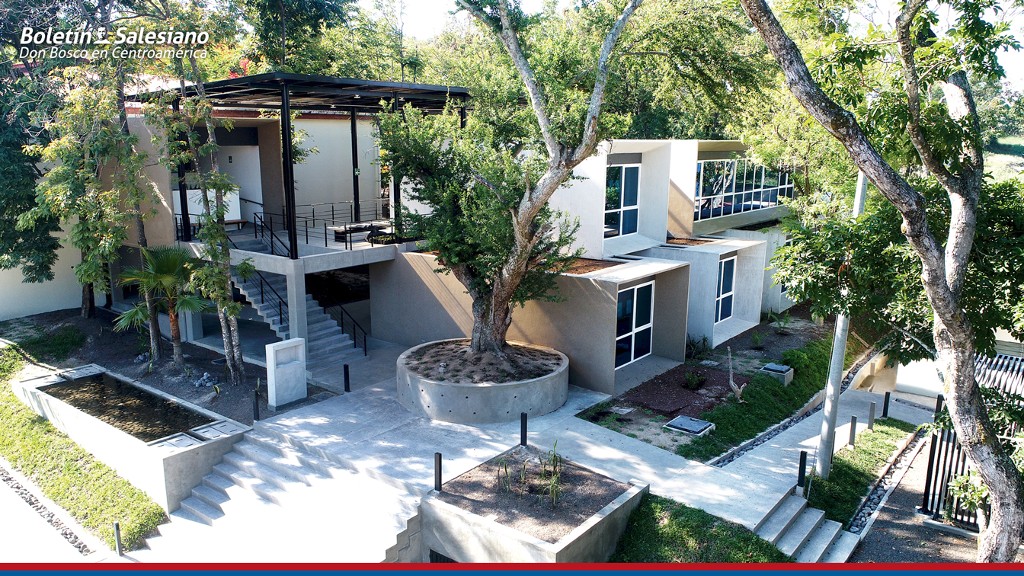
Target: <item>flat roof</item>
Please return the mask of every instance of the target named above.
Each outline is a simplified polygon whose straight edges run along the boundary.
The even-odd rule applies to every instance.
[[[204,87],[207,95],[216,107],[252,109],[281,109],[282,87],[288,86],[290,108],[294,110],[335,110],[342,111],[354,109],[358,112],[379,112],[381,100],[396,100],[399,106],[409,103],[417,108],[432,112],[442,111],[449,99],[464,103],[471,97],[466,87],[379,81],[281,72],[270,72],[204,83]],[[155,100],[169,90],[156,90],[129,95],[127,100],[143,102]],[[197,92],[195,84],[185,88],[186,96],[195,96]]]

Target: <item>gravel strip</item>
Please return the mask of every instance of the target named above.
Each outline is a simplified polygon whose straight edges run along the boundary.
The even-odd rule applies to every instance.
[[[88,546],[71,528],[66,525],[51,511],[29,490],[20,483],[4,468],[0,466],[0,480],[19,496],[34,510],[53,527],[73,546],[84,556],[91,555],[92,551]]]
[[[919,446],[927,439],[924,430],[918,430],[911,441],[907,444],[861,503],[860,507],[854,515],[848,530],[856,535],[868,528],[874,514],[884,503],[888,496],[892,492],[902,479],[904,474],[917,455]]]

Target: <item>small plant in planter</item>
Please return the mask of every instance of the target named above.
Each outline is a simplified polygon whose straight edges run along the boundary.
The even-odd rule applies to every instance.
[[[712,348],[706,335],[699,340],[688,337],[687,340],[687,355],[690,359],[699,360],[703,360],[708,359],[711,355]]]
[[[765,338],[763,333],[759,332],[753,332],[750,339],[751,343],[751,347],[756,350],[764,350],[764,342]]]
[[[775,332],[780,335],[790,335],[789,328],[793,320],[788,311],[781,313],[777,313],[773,311],[769,311],[769,317],[770,321],[774,326]]]
[[[682,385],[685,389],[693,391],[699,390],[706,382],[706,376],[696,372],[686,372]]]

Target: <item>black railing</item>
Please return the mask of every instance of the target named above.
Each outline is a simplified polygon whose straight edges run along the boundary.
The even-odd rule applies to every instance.
[[[390,198],[386,197],[360,201],[359,214],[355,214],[355,204],[351,201],[327,202],[296,205],[296,218],[302,218],[326,220],[338,223],[356,224],[357,223],[391,219],[391,209]],[[282,206],[282,212],[286,211]]]
[[[342,243],[347,250],[353,249],[354,244],[364,240],[372,245],[387,243],[375,239],[377,235],[388,234],[393,235],[393,221],[386,219],[373,221],[351,222],[344,220],[331,220],[328,215],[315,217],[303,216],[296,218],[296,238],[308,245],[313,243],[321,244],[326,248],[330,247],[331,242]],[[257,239],[271,237],[281,245],[271,244],[271,254],[288,254],[285,244],[273,234],[274,225],[287,223],[287,219],[281,214],[262,212],[254,215],[255,233]]]
[[[253,215],[254,231],[254,238],[261,241],[269,247],[271,255],[281,255],[286,256],[290,254],[289,246],[274,233],[274,218],[277,217],[278,223],[283,225],[286,222],[284,218],[278,215],[263,213],[257,213]]]
[[[344,333],[350,334],[356,347],[360,347],[360,338],[362,341],[362,347],[365,357],[368,353],[367,332],[341,305],[337,305],[325,308],[325,312],[338,323]]]
[[[276,305],[278,312],[279,322],[283,325],[288,319],[288,308],[287,299],[281,296],[260,271],[254,269],[252,272],[258,279],[258,284],[261,303],[266,304]],[[234,248],[241,250],[229,236],[228,240]],[[243,283],[248,282],[252,277],[243,279]]]
[[[937,429],[931,432],[927,472],[920,511],[937,519],[945,517],[967,528],[978,530],[977,513],[967,508],[961,500],[950,493],[949,484],[956,478],[971,470],[965,451],[958,441],[955,431],[951,429]],[[1020,395],[1024,389],[1024,359],[999,355],[993,358],[977,356],[975,366],[975,374],[980,387],[996,389],[1004,399]],[[1018,431],[1016,424],[1011,423],[997,431],[1000,440],[1007,446]],[[936,401],[935,415],[937,419],[944,406],[941,394]]]

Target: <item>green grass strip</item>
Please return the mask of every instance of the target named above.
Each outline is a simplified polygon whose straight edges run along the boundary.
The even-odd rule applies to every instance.
[[[831,338],[808,343],[804,347],[783,352],[783,362],[794,369],[794,379],[788,386],[784,386],[774,379],[762,374],[755,375],[743,393],[744,404],[732,398],[703,414],[702,418],[715,424],[716,430],[677,448],[677,453],[685,458],[703,461],[709,460],[754,437],[769,427],[789,417],[808,402],[812,396],[823,389],[827,379],[831,345]],[[847,365],[852,361],[852,352],[847,352]]]
[[[637,509],[632,514],[627,528],[611,561],[616,562],[697,563],[726,563],[737,562],[752,563],[793,561],[773,545],[743,527],[667,498],[646,494]]]
[[[862,499],[879,476],[882,469],[899,444],[911,433],[916,430],[916,426],[900,420],[887,419],[875,422],[874,431],[859,434],[854,449],[845,448],[835,455],[828,481],[817,477],[811,478],[809,506],[824,510],[827,518],[842,523],[846,528],[857,510]]]
[[[85,343],[86,337],[76,326],[62,326],[49,332],[18,341],[18,345],[25,353],[36,361],[42,362],[61,361],[66,359]]]
[[[10,347],[0,350],[0,454],[39,487],[46,496],[65,509],[85,527],[91,530],[113,549],[114,545],[113,521],[120,522],[123,545],[129,549],[141,546],[145,535],[155,529],[165,518],[163,510],[145,494],[88,453],[21,402],[11,391],[10,380],[20,369],[23,363],[18,351]],[[33,356],[52,352],[39,350],[45,344],[39,343]]]

